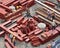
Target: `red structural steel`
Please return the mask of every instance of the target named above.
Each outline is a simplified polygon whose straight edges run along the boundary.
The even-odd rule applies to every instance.
[[[1,3],[4,5],[10,5],[11,4],[15,1],[17,0],[1,0]]]
[[[55,29],[59,31],[60,31],[60,27],[59,26]]]
[[[0,31],[0,36],[2,36],[5,32],[3,30],[1,33]]]
[[[0,4],[0,8],[1,7],[8,11],[8,12],[12,12],[10,8],[9,7],[2,4]]]
[[[10,43],[6,42],[5,43],[6,48],[13,48],[8,44]]]
[[[4,16],[9,12],[4,11],[6,10],[2,8],[0,8],[0,18],[3,18],[5,17]],[[3,16],[3,17],[2,17],[2,16]]]
[[[29,40],[33,46],[37,46],[41,44],[42,44],[54,38],[57,36],[58,36],[60,31],[59,31],[60,29],[59,29],[60,27],[57,27],[53,32],[52,30],[48,30],[47,32],[42,32],[42,30],[37,27],[37,25],[35,23],[36,23],[36,21],[38,22],[37,20],[36,21],[34,20],[35,18],[33,19],[33,18],[30,18],[29,19],[28,18],[26,19],[26,18],[24,18],[23,16],[22,17],[20,17],[20,19],[17,20],[17,24],[15,24],[7,28],[7,27],[4,26],[12,22],[12,20],[10,20],[2,24],[0,24],[0,28],[2,28],[4,30],[1,32],[1,36],[2,34],[5,34],[5,31],[7,33],[13,34],[18,39],[21,41],[29,42]],[[31,27],[36,29],[30,30],[30,28],[29,27],[27,28],[28,23],[30,27],[30,24],[32,25],[33,24],[33,27]],[[40,34],[40,37],[37,37]],[[24,33],[26,31],[26,33]],[[31,37],[32,35],[33,37]],[[6,39],[7,41],[8,39]],[[40,22],[40,19],[39,22]],[[36,17],[38,19],[37,17]],[[29,23],[31,23],[29,24]],[[22,30],[21,29],[22,28]],[[22,31],[22,30],[24,30]],[[27,35],[29,35],[27,36]],[[9,44],[7,43],[9,45]],[[26,23],[26,24],[25,24]],[[48,29],[48,28],[47,28]],[[9,41],[8,41],[9,42]]]
[[[0,27],[5,31],[12,34],[16,37],[21,41],[24,40],[22,38],[18,36],[18,34],[14,32],[14,33],[2,25],[0,23]]]
[[[27,35],[30,35],[39,30],[40,29],[37,29],[32,31]]]
[[[45,1],[44,3],[49,6],[50,6],[54,8],[55,6],[55,4],[49,1]]]
[[[37,46],[41,44],[40,39],[40,38],[36,36],[33,34],[34,35],[30,35],[29,37],[31,41],[31,43],[33,46]]]
[[[23,19],[25,18],[23,16],[21,17],[17,20],[17,24],[20,25],[21,24]]]
[[[20,29],[19,31],[18,29],[18,35],[22,37],[25,37],[26,35],[27,34],[23,34]]]
[[[10,19],[9,21],[8,21],[4,23],[2,23],[2,25],[6,25],[12,22],[11,21]]]
[[[0,6],[0,18],[4,20],[5,20],[7,21],[1,24],[0,23],[0,28],[3,30],[0,32],[0,36],[2,36],[4,33],[5,35],[4,34],[5,38],[5,44],[6,48],[16,48],[18,47],[14,46],[13,42],[10,41],[12,40],[8,37],[9,35],[10,34],[11,34],[17,38],[15,39],[18,39],[20,41],[25,41],[26,43],[31,42],[32,45],[35,46],[40,46],[38,45],[43,44],[58,36],[59,34],[60,36],[60,26],[58,26],[53,30],[50,29],[50,27],[52,27],[49,21],[50,21],[53,22],[49,19],[46,18],[46,16],[48,16],[46,12],[46,15],[44,11],[48,11],[45,9],[41,10],[37,11],[36,10],[37,14],[41,15],[44,19],[43,19],[39,17],[37,16],[39,15],[33,16],[30,18],[26,17],[22,15],[22,12],[26,10],[26,7],[28,7],[28,8],[35,4],[35,0],[2,0],[0,3],[1,3]],[[42,23],[41,22],[45,23],[46,25],[45,31],[44,31],[38,27],[37,26],[38,23]],[[44,3],[52,7],[56,7],[54,6],[56,5],[51,2],[48,1],[44,2]],[[12,5],[15,6],[16,10],[15,12],[11,12],[13,11],[8,7]],[[57,19],[56,17],[56,21],[60,21],[58,18],[60,17],[57,15],[56,14]],[[10,25],[11,23],[12,25],[10,27]],[[46,19],[47,19],[48,20],[47,22]],[[7,27],[8,24],[9,26]],[[20,8],[17,8],[18,7]]]
[[[9,38],[7,34],[5,36],[5,41],[6,41],[9,43],[8,46],[9,44],[13,47],[11,48],[16,48],[13,43],[12,43],[10,38]]]
[[[30,41],[33,46],[37,46],[41,44],[46,42],[54,38],[54,37],[56,37],[57,35],[59,35],[59,32],[58,32],[59,30],[58,29],[59,29],[59,27],[56,28],[56,30],[53,31],[52,30],[49,30],[48,32],[42,32],[42,30],[37,27],[36,27],[36,29],[32,31],[30,30],[29,32],[26,32],[26,34],[23,33],[20,29],[22,26],[24,29],[26,29],[26,31],[27,31],[26,26],[28,23],[27,24],[23,24],[22,22],[26,22],[24,17],[21,17],[22,18],[22,20],[19,19],[18,23],[13,25],[13,26],[6,28],[5,25],[9,24],[11,22],[11,20],[8,21],[4,23],[2,25],[0,24],[0,28],[2,28],[3,30],[6,31],[6,33],[10,33],[13,34],[16,38],[19,39],[20,41],[23,41],[24,40],[25,42],[29,42]],[[32,21],[30,22],[30,19],[27,21],[26,21],[31,23]],[[39,35],[40,34],[40,37],[37,37],[37,35]],[[21,20],[21,24],[17,24],[20,23]],[[6,40],[8,40],[8,38],[7,39],[5,38]],[[33,20],[33,22],[36,22]],[[2,32],[2,35],[4,32]],[[8,45],[10,44],[7,43]],[[41,35],[40,33],[42,33]],[[8,42],[10,42],[9,40]],[[33,23],[33,24],[35,24]],[[27,35],[29,35],[27,36]],[[33,36],[31,37],[31,36]],[[29,28],[30,29],[30,28]],[[12,45],[12,44],[11,44]]]
[[[14,19],[21,16],[20,15],[25,9],[26,11],[26,6],[29,7],[30,7],[35,4],[34,2],[36,1],[32,0],[22,0],[24,1],[18,0],[10,0],[12,1],[8,0],[3,0],[2,2],[1,0],[0,8],[1,6],[0,10],[3,12],[0,12],[0,18],[3,19],[7,20],[12,19]],[[11,9],[8,7],[10,6],[12,5],[16,6],[14,7],[21,6],[20,8],[16,10],[17,11],[13,13]],[[7,2],[6,3],[6,1],[7,1]],[[3,17],[2,18],[2,16],[3,16]],[[12,18],[12,16],[13,16],[13,17]]]
[[[60,2],[60,0],[56,0],[59,2]]]

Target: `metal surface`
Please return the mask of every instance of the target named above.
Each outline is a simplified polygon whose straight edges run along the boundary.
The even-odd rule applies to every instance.
[[[55,12],[60,15],[60,12],[59,12],[48,6],[41,2],[42,1],[35,0],[36,2],[45,7]]]

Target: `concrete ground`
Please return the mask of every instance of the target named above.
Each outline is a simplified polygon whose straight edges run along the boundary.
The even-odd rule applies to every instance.
[[[30,42],[28,43],[17,41],[16,40],[16,44],[17,48],[46,48],[46,47],[48,43],[52,43],[52,40],[48,42],[37,47],[33,47]],[[38,7],[40,6],[36,4],[35,6],[34,4],[34,6],[30,8],[31,12],[31,15],[35,15],[35,11],[34,10]],[[4,37],[0,37],[0,48],[5,48],[4,41]],[[56,3],[58,2],[55,0],[48,0],[53,2]],[[60,36],[59,36],[54,39],[55,40],[60,39]],[[44,0],[39,0],[42,1]],[[32,13],[32,11],[33,11],[33,12]]]

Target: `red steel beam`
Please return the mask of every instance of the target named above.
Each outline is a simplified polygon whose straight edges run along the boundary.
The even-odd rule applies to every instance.
[[[14,48],[18,48],[15,46],[14,45],[11,41],[11,39],[7,36],[9,35],[5,34],[5,40],[7,40],[7,41],[10,45],[11,46]]]
[[[20,37],[25,37],[26,35],[27,34],[23,34],[20,29],[19,31],[18,29],[18,35],[22,36]]]
[[[44,3],[52,7],[55,7],[55,4],[49,1],[45,1]]]
[[[10,12],[12,12],[10,8],[2,4],[0,4],[0,8],[1,7],[5,9]]]
[[[19,4],[19,1],[18,0],[14,2],[13,5],[15,6]]]
[[[5,33],[3,30],[1,33],[0,31],[0,36]]]
[[[34,30],[27,34],[30,35],[36,32],[37,31],[39,31],[39,29],[35,29],[37,30]]]
[[[13,48],[8,44],[10,43],[6,42],[5,43],[6,48]]]
[[[21,22],[24,24],[26,24],[28,22],[28,18],[23,18],[25,19]]]
[[[1,28],[5,31],[12,34],[21,41],[23,41],[23,37],[22,39],[20,36],[19,37],[17,33],[11,31],[7,28],[0,24],[0,28]]]
[[[17,24],[20,25],[21,24],[23,19],[24,19],[24,16],[21,17],[17,20]]]
[[[9,21],[2,23],[2,25],[6,25],[10,23],[11,21],[10,19]]]
[[[4,26],[10,23],[12,21],[10,20],[4,23],[1,24]],[[17,26],[17,24],[13,24],[15,25],[8,27],[8,29],[10,29],[16,26]],[[5,33],[5,31],[1,31],[0,34],[0,36]]]
[[[17,10],[17,11],[7,15],[7,16],[4,17],[7,19],[11,18],[15,16],[20,16],[22,14],[20,14],[22,10],[23,9],[21,9]]]

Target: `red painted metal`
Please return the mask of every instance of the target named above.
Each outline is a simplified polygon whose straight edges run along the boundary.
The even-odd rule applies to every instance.
[[[24,39],[20,37],[20,35],[19,37],[17,33],[11,31],[2,25],[0,23],[0,27],[5,31],[12,34],[16,37],[21,41]]]
[[[0,18],[2,18],[6,17],[4,16],[9,12],[4,11],[6,10],[2,8],[0,8]],[[2,16],[3,16],[4,17],[2,17]]]
[[[1,33],[0,31],[0,36],[2,36],[5,32],[3,30]]]
[[[28,18],[24,18],[24,21],[23,19],[22,24],[26,24],[28,22]]]
[[[0,4],[0,8],[1,7],[8,11],[8,12],[12,12],[10,8],[2,4]]]
[[[17,32],[18,28],[16,27],[11,29],[13,32]]]
[[[47,42],[56,37],[60,34],[59,33],[57,30],[52,30],[54,31],[51,30],[47,32],[43,32],[40,36],[41,43],[43,43],[43,44]],[[54,34],[54,32],[55,32],[55,33]]]
[[[57,29],[60,33],[60,27],[58,27],[60,26],[56,27],[56,31]]]
[[[11,13],[6,16],[5,17],[6,20],[12,19],[16,18],[15,19],[20,16],[21,16],[20,11],[21,13],[21,9],[20,9],[15,12]]]
[[[6,48],[13,48],[8,44],[10,43],[6,42],[5,43]]]
[[[27,6],[30,7],[35,4],[35,0],[29,0]]]
[[[30,40],[28,36],[27,36],[25,37],[24,38],[25,42],[27,42],[27,44]]]
[[[37,30],[34,30],[27,34],[30,35],[34,33],[34,32],[39,31],[39,29],[35,29]]]
[[[28,42],[30,41],[33,46],[37,46],[41,44],[42,43],[44,43],[50,40],[58,35],[59,35],[60,31],[60,27],[57,27],[54,31],[47,29],[50,27],[48,23],[46,23],[47,26],[45,30],[46,30],[46,32],[42,32],[42,30],[37,27],[37,23],[39,23],[43,21],[44,20],[42,20],[37,16],[33,16],[33,18],[25,18],[24,15],[23,17],[21,13],[26,10],[26,6],[29,7],[31,7],[35,2],[35,0],[19,0],[21,1],[17,0],[10,0],[12,1],[8,0],[3,0],[3,2],[4,3],[0,4],[0,11],[1,9],[0,14],[0,18],[2,18],[8,21],[6,22],[5,22],[2,24],[0,24],[0,29],[1,27],[3,31],[0,33],[0,36],[4,34],[8,33],[9,34],[13,34],[15,37],[21,41],[25,40],[23,41]],[[5,40],[7,40],[5,43],[5,44],[7,48],[11,46],[14,48],[16,48],[11,41],[11,40],[8,36],[8,35],[7,36],[5,35]],[[16,12],[12,12],[10,8],[9,7],[10,5],[14,5],[16,7],[16,6],[20,6],[22,7],[17,9],[17,7],[16,10]],[[12,20],[17,19],[19,16],[19,20],[18,18],[17,23],[13,24],[14,25],[7,27],[9,28],[5,27],[7,24],[8,24],[12,22]],[[45,2],[44,3],[50,6],[55,7],[55,5],[54,4],[47,1]],[[6,3],[7,2],[4,1],[11,1]],[[39,35],[39,37],[36,36]],[[2,12],[1,13],[1,11],[2,11]],[[2,17],[2,16],[3,16],[4,17]],[[7,33],[5,33],[5,32],[6,32]]]
[[[56,0],[59,2],[60,2],[60,0]]]
[[[16,1],[17,0],[1,0],[2,4],[8,6],[12,4],[12,3]]]
[[[25,34],[24,34],[20,31],[22,30],[19,30],[17,31],[19,36],[24,37],[27,35]]]
[[[53,7],[54,9],[55,6],[56,5],[51,2],[47,1],[44,2],[44,3],[49,6]]]
[[[31,40],[31,44],[34,46],[39,46],[41,44],[40,39],[40,38],[36,36],[33,34],[29,36],[30,40]]]
[[[13,5],[16,6],[20,4],[18,0],[14,2]]]
[[[11,23],[11,20],[8,21],[1,24],[4,26],[8,24]]]
[[[17,24],[20,25],[21,24],[23,19],[25,18],[23,16],[21,17],[17,20]]]
[[[16,48],[13,43],[12,43],[10,38],[9,38],[7,34],[5,36],[5,41],[7,41],[10,45],[11,46],[13,47],[11,48]]]
[[[34,34],[38,35],[38,34],[42,33],[42,30],[39,30],[34,33]]]
[[[27,0],[20,0],[20,2],[21,4],[25,2],[27,2]]]

